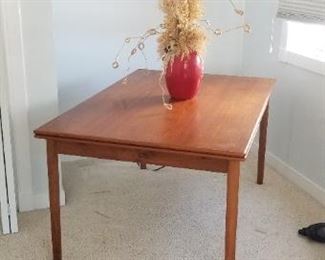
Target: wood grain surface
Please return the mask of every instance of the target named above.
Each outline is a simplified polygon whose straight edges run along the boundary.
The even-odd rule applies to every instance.
[[[263,114],[270,97],[274,80],[270,79],[213,75],[205,75],[203,80],[200,95],[194,99],[182,102],[174,102],[172,111],[167,110],[162,104],[160,88],[158,84],[159,71],[138,70],[129,76],[127,85],[122,85],[122,80],[118,82],[36,130],[35,135],[40,138],[48,139],[58,137],[73,140],[85,140],[104,143],[133,145],[138,146],[199,153],[242,160],[246,158]]]

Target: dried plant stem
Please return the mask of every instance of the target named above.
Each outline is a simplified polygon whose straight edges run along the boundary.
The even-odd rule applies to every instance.
[[[168,110],[172,110],[173,109],[173,105],[166,101],[166,95],[168,95],[168,90],[167,92],[166,87],[164,83],[163,84],[163,79],[166,73],[166,69],[164,68],[161,73],[159,79],[159,85],[161,89],[162,93],[162,96],[161,94],[163,104]]]
[[[161,9],[165,14],[164,23],[158,27],[149,29],[140,36],[134,36],[126,38],[123,44],[119,50],[112,65],[115,70],[120,66],[119,61],[120,56],[127,46],[136,40],[136,44],[132,48],[127,60],[128,64],[123,84],[128,84],[128,75],[131,69],[131,62],[138,52],[141,52],[145,63],[145,68],[148,68],[148,60],[144,51],[146,42],[150,37],[158,35],[158,49],[163,65],[163,69],[159,78],[159,83],[162,93],[162,101],[164,105],[168,110],[172,110],[173,106],[165,99],[168,92],[164,83],[163,79],[166,73],[168,65],[173,62],[174,58],[178,56],[184,57],[192,52],[196,52],[199,56],[204,51],[206,44],[206,31],[213,32],[215,36],[220,36],[226,33],[242,29],[247,33],[252,29],[249,24],[245,23],[244,15],[244,11],[239,8],[234,0],[228,0],[236,14],[242,17],[242,25],[240,25],[224,29],[218,28],[211,24],[210,20],[200,20],[203,14],[202,5],[202,0],[159,0]]]

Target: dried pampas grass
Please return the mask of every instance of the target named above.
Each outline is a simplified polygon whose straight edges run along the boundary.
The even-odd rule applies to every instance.
[[[205,47],[206,41],[206,36],[203,30],[199,25],[198,21],[202,17],[203,13],[201,0],[160,0],[160,7],[165,14],[165,19],[164,23],[165,29],[158,39],[159,46],[158,50],[165,64],[166,64],[176,56],[185,56],[192,52],[202,53]]]

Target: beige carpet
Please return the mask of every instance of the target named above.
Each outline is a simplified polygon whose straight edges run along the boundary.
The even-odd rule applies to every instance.
[[[135,164],[94,160],[84,160],[79,162],[65,163],[63,167],[65,188],[67,197],[67,206],[63,208],[62,213],[64,259],[99,259],[123,259],[153,259],[223,259],[224,242],[225,178],[223,174],[218,174],[170,168],[165,168],[157,172],[150,170],[140,171]],[[306,194],[279,176],[269,167],[266,171],[266,182],[264,186],[255,185],[255,159],[253,156],[242,168],[240,199],[240,214],[239,219],[237,260],[325,260],[325,245],[310,242],[297,236],[297,228],[316,222],[325,221],[325,209]],[[49,216],[47,209],[34,212],[19,214],[20,233],[10,236],[0,236],[0,259],[6,260],[17,259],[35,260],[42,259],[51,259]]]

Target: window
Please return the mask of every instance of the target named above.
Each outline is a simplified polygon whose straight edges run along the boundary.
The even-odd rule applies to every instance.
[[[306,23],[291,21],[286,21],[283,35],[283,39],[282,48],[280,52],[280,60],[284,62],[292,64],[297,66],[302,67],[308,70],[325,75],[325,25],[317,24]]]

